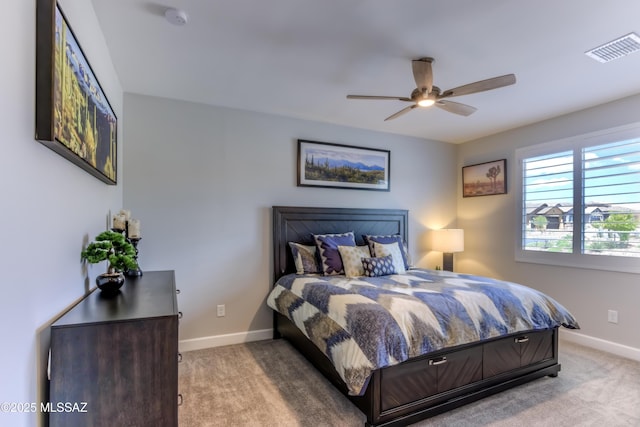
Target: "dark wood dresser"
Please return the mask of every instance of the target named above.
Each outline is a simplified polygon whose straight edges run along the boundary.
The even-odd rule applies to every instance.
[[[51,326],[50,379],[50,408],[49,419],[51,427],[92,426],[178,426],[178,314],[174,271],[153,271],[136,278],[127,278],[118,295],[106,298],[96,289]]]

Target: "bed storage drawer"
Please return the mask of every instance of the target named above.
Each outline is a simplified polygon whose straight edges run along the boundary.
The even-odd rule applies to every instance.
[[[483,366],[484,378],[487,378],[525,366],[553,358],[553,340],[554,338],[552,330],[526,333],[499,340],[484,344]]]
[[[385,368],[381,369],[381,386],[384,391],[380,406],[383,411],[438,394],[482,379],[482,350],[480,346],[446,353],[441,353],[437,356],[421,358],[414,361],[405,362],[390,369]]]

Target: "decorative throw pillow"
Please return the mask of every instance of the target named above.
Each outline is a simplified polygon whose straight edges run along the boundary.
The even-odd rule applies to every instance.
[[[384,256],[386,257],[370,258],[362,258],[361,262],[366,276],[371,277],[375,277],[396,274],[393,263],[392,256]]]
[[[316,254],[316,246],[306,245],[292,242],[288,242],[291,249],[297,274],[313,274],[322,273],[318,261]]]
[[[406,272],[399,243],[397,242],[386,244],[382,244],[377,242],[373,242],[375,257],[382,257],[391,256],[394,268],[397,274],[403,274]]]
[[[400,248],[405,269],[409,269],[411,264],[407,246],[405,242],[403,241],[402,236],[395,234],[397,235],[364,235],[362,236],[365,242],[369,247],[372,256],[374,257],[378,256],[375,252],[373,245],[374,241],[375,242],[383,244],[387,244],[395,242],[398,242]]]
[[[368,246],[338,246],[338,248],[342,261],[345,274],[348,277],[357,277],[365,275],[361,259],[371,257],[371,255]]]
[[[324,275],[335,275],[344,274],[343,264],[338,250],[338,246],[356,246],[354,232],[346,232],[348,233],[336,234],[332,234],[314,235],[314,239],[316,243],[320,256],[321,266]]]

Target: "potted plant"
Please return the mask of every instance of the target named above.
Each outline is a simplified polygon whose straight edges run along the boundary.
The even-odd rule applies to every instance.
[[[96,279],[97,286],[104,292],[116,292],[124,283],[124,277],[123,272],[132,269],[138,269],[135,257],[136,253],[134,246],[126,239],[122,233],[111,231],[105,231],[96,236],[95,241],[90,243],[81,253],[81,260],[94,264],[107,260],[108,264],[107,272],[99,275]]]

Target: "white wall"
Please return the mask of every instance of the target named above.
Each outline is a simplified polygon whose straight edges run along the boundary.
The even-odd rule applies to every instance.
[[[410,213],[410,248],[420,265],[435,265],[437,253],[424,255],[419,242],[426,227],[442,227],[455,219],[456,203],[455,191],[457,171],[449,166],[456,164],[454,145],[276,116],[214,107],[140,95],[125,94],[126,125],[124,131],[126,140],[124,204],[141,220],[143,237],[139,246],[141,267],[148,270],[175,269],[178,287],[182,290],[179,299],[180,310],[184,312],[180,333],[181,341],[271,328],[272,316],[264,301],[272,285],[271,205],[283,205],[409,209]],[[296,187],[297,138],[391,150],[391,192]],[[217,304],[226,304],[227,317],[216,318]]]
[[[8,19],[4,19],[1,27],[0,54],[3,58],[0,85],[0,121],[2,153],[0,157],[0,185],[3,202],[0,220],[4,227],[0,249],[0,268],[3,295],[0,299],[0,318],[3,349],[0,353],[0,402],[37,402],[44,367],[38,364],[39,356],[46,353],[48,342],[41,329],[70,304],[84,294],[93,278],[88,280],[80,262],[80,252],[84,242],[106,227],[106,215],[110,209],[121,209],[122,185],[108,186],[43,145],[34,140],[35,100],[35,1],[12,0],[3,3],[3,12]],[[90,2],[59,0],[63,9],[118,117],[122,120],[122,92]],[[38,422],[37,414],[14,414],[0,413],[0,425],[33,426]],[[122,154],[122,132],[119,132],[119,147]],[[90,271],[93,277],[97,274],[95,268]],[[123,170],[120,161],[119,176]]]
[[[497,277],[526,284],[548,293],[572,311],[581,325],[582,340],[586,344],[598,346],[635,358],[640,358],[640,334],[637,329],[640,324],[640,311],[637,306],[640,299],[640,276],[636,274],[552,266],[515,262],[514,251],[517,225],[515,192],[512,187],[506,195],[466,198],[461,198],[461,183],[458,187],[458,225],[465,230],[465,252],[456,255],[457,267],[461,271]],[[507,157],[508,184],[512,185],[516,180],[515,150],[522,147],[637,122],[640,105],[640,94],[614,102],[463,144],[458,149],[458,167]],[[607,309],[619,310],[619,324],[612,324],[607,322]],[[638,258],[628,261],[638,263]]]

